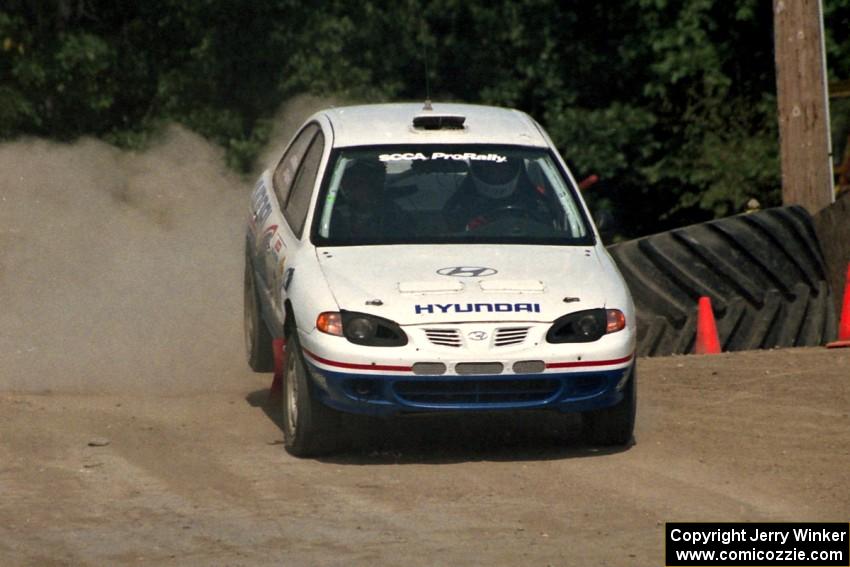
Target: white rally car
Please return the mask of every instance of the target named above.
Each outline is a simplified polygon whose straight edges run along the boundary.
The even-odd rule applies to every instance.
[[[318,111],[301,127],[277,163],[262,174],[252,193],[246,243],[245,284],[245,331],[249,362],[255,371],[272,371],[274,338],[284,338],[282,405],[286,449],[296,456],[315,454],[332,449],[344,412],[380,415],[420,412],[540,409],[581,413],[591,443],[624,444],[631,442],[635,416],[635,312],[628,288],[598,237],[571,173],[541,126],[520,111],[472,105],[426,103],[353,106]]]

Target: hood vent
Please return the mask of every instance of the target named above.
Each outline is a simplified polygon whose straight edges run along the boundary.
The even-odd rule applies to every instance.
[[[434,114],[431,112],[424,112],[413,117],[413,127],[418,130],[463,130],[466,117],[461,115],[439,114]]]
[[[398,291],[403,294],[430,294],[453,293],[462,292],[465,287],[463,283],[459,281],[446,279],[438,281],[420,281],[398,282]]]
[[[536,280],[481,280],[479,284],[480,289],[485,292],[514,293],[541,293],[545,291],[546,287],[542,281]]]

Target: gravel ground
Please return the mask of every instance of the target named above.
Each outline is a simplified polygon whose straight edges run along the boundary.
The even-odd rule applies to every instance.
[[[278,412],[267,402],[269,376],[244,373],[214,392],[179,394],[0,394],[0,556],[4,565],[461,565],[663,565],[663,525],[667,521],[848,521],[850,512],[850,350],[798,349],[717,355],[643,359],[639,361],[639,415],[635,445],[625,450],[603,451],[580,443],[577,420],[545,413],[408,419],[358,424],[356,437],[342,453],[319,460],[298,460],[284,452]]]

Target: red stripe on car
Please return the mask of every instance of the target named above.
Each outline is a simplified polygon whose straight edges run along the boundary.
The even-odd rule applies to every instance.
[[[383,371],[389,371],[412,372],[412,366],[396,366],[388,365],[366,364],[358,364],[335,361],[323,358],[307,350],[302,348],[303,352],[316,361],[325,365],[348,369]]]
[[[620,364],[630,361],[633,357],[633,353],[625,357],[617,359],[596,361],[586,361],[562,362],[546,363],[546,368],[564,368],[587,367],[604,366]]]
[[[411,372],[412,366],[403,366],[349,363],[326,359],[315,354],[306,349],[302,349],[309,357],[322,364],[335,367],[347,369],[382,371]],[[585,361],[563,362],[546,363],[546,369],[589,367],[605,366],[621,364],[628,362],[633,359],[633,353],[625,357],[617,359],[594,361]]]

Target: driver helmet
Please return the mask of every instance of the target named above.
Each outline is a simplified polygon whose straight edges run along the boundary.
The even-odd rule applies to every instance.
[[[355,159],[346,167],[342,182],[342,191],[345,197],[353,202],[363,204],[377,204],[381,200],[384,188],[386,173],[384,165],[376,160],[364,159]]]
[[[477,192],[480,196],[490,199],[504,199],[513,194],[517,186],[522,164],[521,160],[516,158],[507,158],[506,162],[478,161],[472,161],[470,165],[470,173]]]

